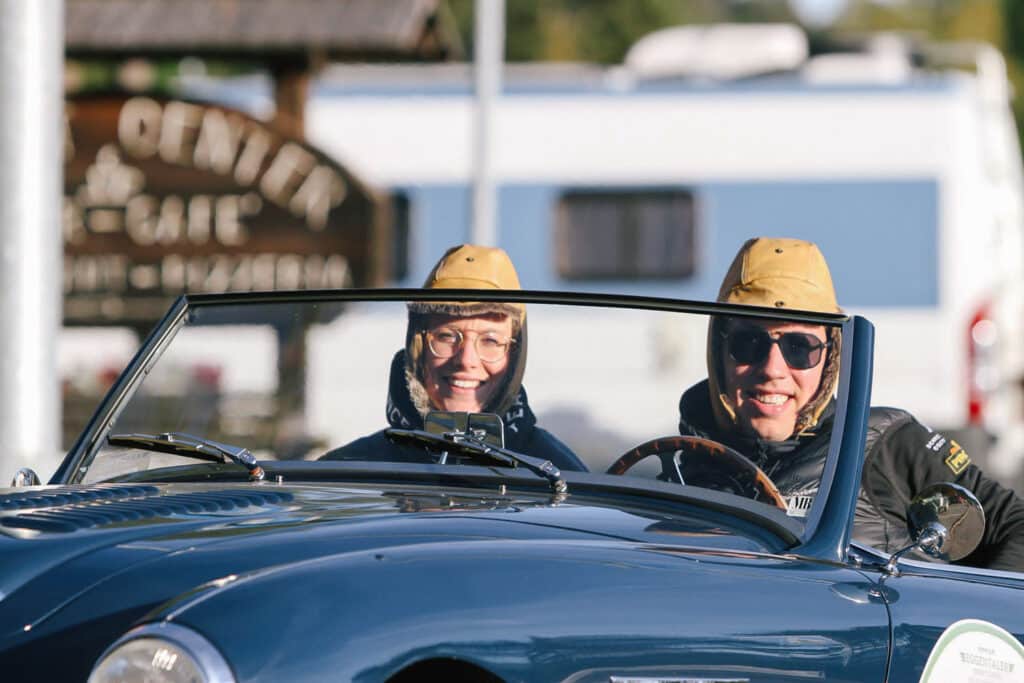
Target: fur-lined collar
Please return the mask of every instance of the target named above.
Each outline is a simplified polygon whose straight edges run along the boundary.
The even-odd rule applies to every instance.
[[[771,476],[784,455],[791,453],[822,431],[830,429],[834,412],[835,400],[829,400],[818,419],[819,430],[806,430],[784,441],[771,441],[741,433],[734,429],[722,429],[713,416],[709,381],[705,379],[685,391],[679,400],[679,433],[685,436],[695,436],[720,442],[740,452]]]

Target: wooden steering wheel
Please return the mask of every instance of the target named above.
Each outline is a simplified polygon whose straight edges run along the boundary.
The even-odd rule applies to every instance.
[[[690,436],[666,436],[643,443],[628,451],[613,462],[606,470],[607,474],[622,475],[642,460],[655,455],[661,460],[662,472],[657,479],[732,493],[787,509],[786,501],[770,478],[750,460],[735,450],[713,440]]]

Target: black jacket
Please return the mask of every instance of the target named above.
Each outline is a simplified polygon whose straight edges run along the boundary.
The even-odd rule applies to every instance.
[[[503,416],[506,449],[548,460],[561,470],[574,471],[586,471],[586,467],[569,448],[550,433],[536,425],[536,418],[528,404],[525,389],[520,387],[517,399]],[[421,446],[394,443],[386,435],[386,430],[381,430],[321,455],[321,460],[356,460],[406,462],[433,462]],[[400,351],[395,356],[391,365],[386,416],[390,427],[404,429],[424,429],[423,418],[414,407],[405,379],[405,351]]]
[[[986,477],[959,445],[924,426],[904,410],[875,407],[869,413],[861,488],[856,505],[853,539],[888,553],[894,552],[910,543],[906,525],[906,506],[915,495],[930,483],[952,482],[966,487],[976,495],[984,508],[986,521],[984,536],[978,548],[958,564],[1024,572],[1024,501],[1013,491]],[[807,509],[817,492],[831,437],[834,407],[829,405],[814,433],[781,442],[770,442],[718,429],[711,412],[708,384],[705,380],[686,391],[680,401],[680,434],[711,438],[734,448],[754,461],[773,481],[787,500],[791,513]]]

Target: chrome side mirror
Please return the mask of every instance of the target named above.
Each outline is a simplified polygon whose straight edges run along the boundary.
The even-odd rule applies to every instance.
[[[980,502],[967,488],[951,483],[939,483],[927,487],[915,497],[907,507],[907,527],[913,543],[892,555],[885,566],[885,573],[898,576],[897,561],[909,551],[919,550],[932,557],[945,561],[956,561],[970,554],[981,541],[985,526],[985,516]]]
[[[459,441],[468,438],[474,439],[500,448],[504,448],[504,429],[503,422],[497,414],[442,411],[429,411],[424,418],[425,431],[442,436],[453,441]],[[443,464],[448,462],[449,455],[447,451],[441,454],[438,463]]]
[[[429,411],[424,419],[425,425],[425,431],[440,435],[450,435],[455,438],[466,436],[477,439],[493,446],[504,448],[504,427],[502,419],[497,414],[487,413],[475,413],[440,411]]]
[[[25,467],[18,469],[12,480],[12,487],[39,486],[41,483],[36,473],[30,468]]]

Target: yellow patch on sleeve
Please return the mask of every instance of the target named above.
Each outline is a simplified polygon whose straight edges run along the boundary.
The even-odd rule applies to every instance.
[[[954,475],[958,475],[965,470],[971,461],[969,456],[955,440],[950,440],[950,447],[949,454],[945,457],[944,461]]]

